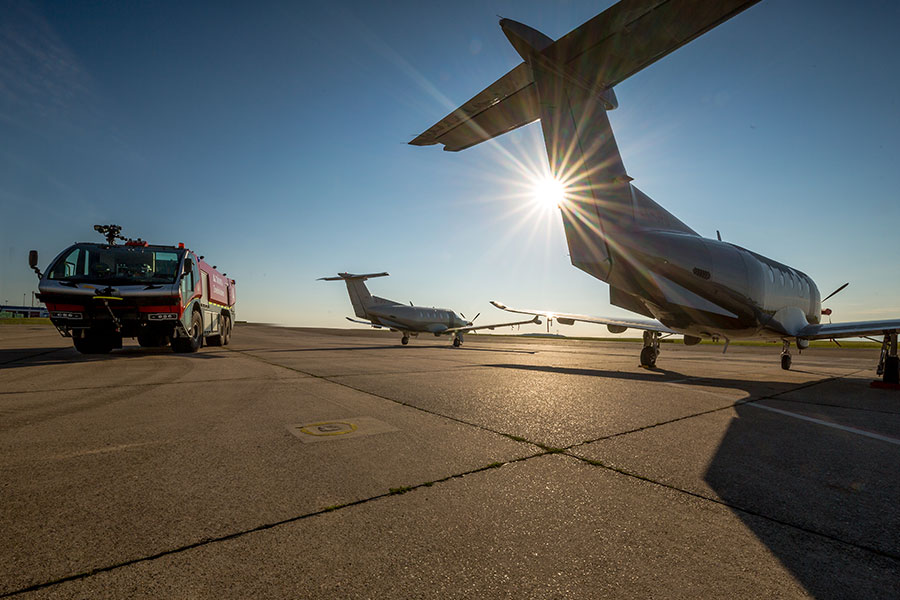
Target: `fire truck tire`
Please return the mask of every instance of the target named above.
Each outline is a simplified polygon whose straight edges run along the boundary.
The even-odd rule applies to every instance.
[[[183,338],[173,338],[172,343],[172,348],[174,352],[181,353],[190,353],[197,352],[202,345],[203,333],[202,319],[198,311],[194,311],[192,315],[190,328],[188,329],[189,337]]]
[[[81,338],[73,338],[74,347],[82,354],[106,354],[110,352],[114,344],[112,338],[105,336],[95,334],[93,335],[87,335]]]
[[[220,334],[211,335],[206,338],[206,342],[208,346],[221,346],[225,344],[225,321],[224,317],[220,315],[218,318],[219,330]]]

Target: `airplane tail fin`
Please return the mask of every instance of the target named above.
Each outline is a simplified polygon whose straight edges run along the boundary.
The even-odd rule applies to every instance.
[[[561,208],[572,264],[602,280],[608,280],[613,265],[615,229],[638,227],[674,231],[696,235],[694,231],[633,186],[624,166],[606,113],[619,105],[612,88],[637,72],[752,5],[759,0],[622,0],[556,41],[529,27],[506,18],[500,21],[501,29],[525,61],[409,143],[415,145],[443,144],[446,151],[459,151],[540,119],[552,174],[569,188],[568,198]]]
[[[364,282],[370,278],[388,276],[387,272],[380,273],[360,274],[340,273],[335,277],[327,277],[319,278],[319,280],[330,281],[343,280],[346,284],[349,296],[356,316],[362,318],[368,318],[366,308],[374,303],[372,295],[369,292]]]

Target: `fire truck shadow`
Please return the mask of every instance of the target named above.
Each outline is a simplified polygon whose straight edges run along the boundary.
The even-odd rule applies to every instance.
[[[108,354],[82,354],[73,348],[31,348],[9,349],[0,350],[0,370],[40,366],[47,366],[95,362],[111,362],[144,358],[151,356],[173,356],[194,360],[212,360],[226,358],[224,353],[203,349],[196,353],[182,354],[176,354],[168,347],[154,348],[132,347],[127,346],[122,349],[114,350]]]

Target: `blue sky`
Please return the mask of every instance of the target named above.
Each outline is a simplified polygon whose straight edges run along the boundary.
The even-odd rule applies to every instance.
[[[184,242],[238,281],[239,318],[292,325],[344,327],[351,310],[343,285],[314,280],[339,271],[390,271],[391,277],[370,282],[373,293],[398,300],[448,307],[485,321],[507,318],[487,301],[600,315],[626,314],[608,304],[608,287],[570,266],[558,214],[533,210],[528,186],[508,155],[539,170],[546,161],[538,123],[458,154],[406,143],[521,61],[497,26],[498,15],[522,21],[556,39],[607,7],[610,2],[545,1],[249,3],[100,2],[3,2],[0,39],[0,300],[19,304],[37,282],[26,266],[28,249],[39,249],[42,268],[70,242],[101,239],[91,230],[94,223],[119,223],[126,234],[159,243]],[[900,5],[889,0],[861,2],[766,0],[617,86],[620,108],[609,114],[628,170],[638,187],[705,236],[715,235],[805,271],[816,280],[824,296],[848,279],[852,285],[829,303],[838,321],[900,315],[900,273],[895,230],[900,220],[900,55],[893,44],[900,26]],[[605,335],[605,328],[583,325],[560,332]]]

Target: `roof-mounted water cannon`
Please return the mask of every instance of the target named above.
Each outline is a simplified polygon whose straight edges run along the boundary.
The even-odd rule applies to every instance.
[[[116,239],[128,241],[125,237],[121,235],[121,226],[111,224],[109,225],[94,225],[94,230],[104,236],[110,246],[114,245]]]

